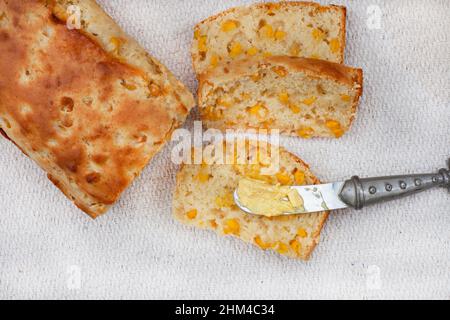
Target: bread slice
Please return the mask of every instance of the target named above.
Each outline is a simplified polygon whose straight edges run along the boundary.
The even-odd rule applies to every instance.
[[[265,143],[258,145],[254,140],[246,143],[247,155],[251,155],[248,162],[243,163],[235,160],[233,164],[220,164],[214,161],[210,166],[204,163],[199,165],[191,164],[183,165],[177,176],[177,180],[173,206],[176,219],[187,225],[215,231],[222,235],[231,235],[265,250],[272,250],[292,258],[308,259],[319,240],[321,230],[328,216],[328,212],[292,216],[270,217],[248,215],[240,210],[233,201],[233,193],[241,179],[245,177],[253,179],[257,179],[274,184],[290,185],[319,184],[320,182],[311,172],[308,166],[301,159],[281,148],[272,150],[270,146]],[[279,154],[279,170],[272,172],[272,175],[264,175],[262,169],[275,164],[275,152]],[[224,147],[226,154],[238,154],[236,143],[234,149]]]
[[[25,1],[0,1],[0,131],[48,173],[48,177],[81,209],[93,217],[104,213],[139,174],[144,167],[162,147],[174,129],[184,122],[187,115],[194,104],[193,96],[166,68],[147,53],[135,41],[125,34],[94,0],[48,1],[29,0]],[[66,22],[71,12],[69,5],[81,11],[80,29],[69,29]]]
[[[280,56],[262,59],[249,59],[232,62],[204,74],[200,77],[199,98],[199,104],[201,116],[207,127],[224,130],[228,129],[251,128],[278,129],[284,134],[300,136],[304,138],[317,137],[341,137],[350,127],[355,115],[359,99],[362,93],[362,70],[352,68],[321,60]]]
[[[193,45],[191,49],[195,71],[198,75],[223,63],[248,57],[265,57],[273,55],[284,55],[316,58],[338,63],[344,63],[344,57],[346,30],[346,8],[341,6],[324,6],[310,2],[278,2],[250,5],[252,6],[233,8],[200,22],[195,28]]]

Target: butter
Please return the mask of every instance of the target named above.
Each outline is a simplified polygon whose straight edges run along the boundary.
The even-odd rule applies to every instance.
[[[272,185],[265,182],[253,179],[248,179],[246,178],[239,181],[237,192],[240,203],[254,213],[260,215],[269,217],[278,216],[288,213],[304,212],[304,203],[303,199],[297,191],[288,186]]]

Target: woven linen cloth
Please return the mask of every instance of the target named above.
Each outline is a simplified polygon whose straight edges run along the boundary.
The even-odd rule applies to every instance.
[[[400,201],[375,206],[359,212],[349,210],[332,214],[323,231],[321,241],[309,262],[296,261],[263,251],[233,238],[218,237],[213,233],[182,226],[172,218],[171,205],[177,167],[170,159],[173,142],[167,145],[109,213],[94,221],[74,207],[47,179],[43,172],[6,139],[1,139],[0,147],[0,298],[59,299],[208,299],[212,298],[233,299],[378,299],[450,299],[450,193],[444,189],[431,191]],[[340,140],[324,139],[304,140],[297,138],[281,138],[282,145],[305,160],[322,181],[338,181],[356,175],[373,176],[428,172],[444,167],[450,152],[450,1],[380,1],[337,1],[332,3],[346,5],[348,12],[346,63],[351,66],[363,67],[365,73],[364,94],[356,121],[350,132]],[[193,92],[197,86],[191,64],[189,51],[194,23],[233,6],[252,3],[248,1],[178,0],[103,0],[99,3],[130,34],[177,75]],[[185,127],[189,128],[198,115],[194,111]]]

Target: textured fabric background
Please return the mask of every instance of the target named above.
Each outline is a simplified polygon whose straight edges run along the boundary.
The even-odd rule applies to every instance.
[[[157,156],[109,214],[94,221],[76,209],[49,182],[42,171],[4,138],[0,144],[0,298],[142,298],[146,299],[159,298],[240,298],[244,299],[377,298],[450,298],[450,194],[441,189],[399,202],[373,207],[360,212],[348,211],[333,214],[324,228],[322,241],[308,263],[291,260],[267,253],[234,239],[218,237],[213,233],[191,229],[175,223],[171,215],[171,200],[177,167],[170,162],[170,145]],[[356,123],[349,134],[340,140],[303,140],[292,138],[282,139],[283,145],[310,163],[313,171],[324,181],[343,179],[355,174],[363,176],[425,172],[443,167],[450,152],[450,1],[334,1],[348,6],[348,33],[347,64],[365,68],[365,91]],[[194,91],[196,86],[188,52],[194,23],[224,9],[252,1],[172,0],[101,0],[101,4],[124,28],[173,71]],[[379,26],[376,18],[378,11],[382,15]]]

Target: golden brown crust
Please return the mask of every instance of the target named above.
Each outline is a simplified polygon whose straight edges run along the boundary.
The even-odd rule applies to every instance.
[[[353,84],[357,79],[362,85],[362,70],[331,62],[322,60],[307,58],[283,56],[273,56],[262,59],[249,58],[230,62],[219,66],[200,75],[199,79],[200,85],[215,79],[226,81],[239,78],[250,74],[252,68],[257,64],[262,65],[267,64],[284,66],[289,70],[301,71],[311,75],[317,75],[324,76],[336,81],[349,85]],[[359,74],[355,78],[355,73]]]
[[[0,11],[5,15],[0,27],[0,126],[7,136],[46,171],[51,181],[80,208],[93,217],[103,214],[118,198],[162,146],[172,131],[183,122],[194,103],[192,96],[170,72],[150,57],[136,42],[125,35],[93,0],[45,2],[37,0],[15,1],[1,0]],[[61,13],[67,3],[78,3],[82,8],[83,30],[69,30]],[[108,48],[105,43],[112,38],[114,33],[120,38],[120,48]],[[97,33],[89,33],[89,28],[95,28]]]

